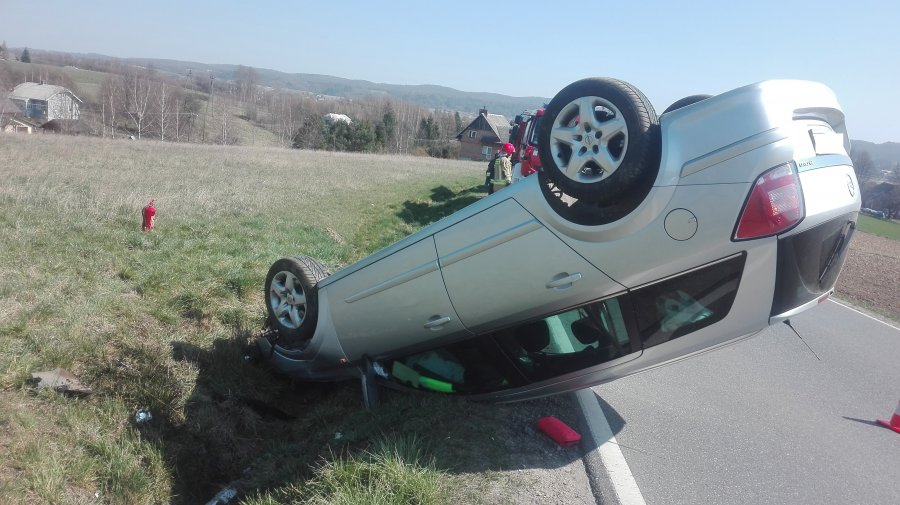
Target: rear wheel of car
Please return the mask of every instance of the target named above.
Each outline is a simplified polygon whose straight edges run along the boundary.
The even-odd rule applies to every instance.
[[[664,110],[663,114],[688,106],[711,97],[713,95],[703,94],[698,94],[685,97],[674,102],[669,107]]]
[[[330,275],[326,267],[317,261],[307,256],[298,256],[291,258],[283,258],[277,261],[270,267],[265,284],[265,297],[270,324],[277,330],[279,335],[277,343],[280,347],[291,349],[301,347],[312,338],[317,324],[318,308],[317,283]]]
[[[539,151],[543,168],[552,181],[567,194],[579,200],[604,204],[616,203],[649,177],[655,176],[659,168],[661,141],[657,116],[648,99],[635,87],[623,81],[604,78],[591,78],[572,83],[557,94],[547,107],[539,132]]]

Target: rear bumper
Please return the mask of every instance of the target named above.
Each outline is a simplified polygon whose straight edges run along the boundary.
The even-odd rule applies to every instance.
[[[850,212],[804,231],[778,240],[775,290],[770,315],[770,324],[780,322],[825,300],[834,291],[834,287],[846,257],[851,239],[856,226],[857,212]]]

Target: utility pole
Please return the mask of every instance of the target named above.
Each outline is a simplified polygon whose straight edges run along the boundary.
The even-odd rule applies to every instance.
[[[210,114],[210,109],[213,97],[214,85],[214,76],[210,73],[209,77],[210,79],[210,91],[208,100],[207,105],[207,110],[204,116],[203,131],[203,143],[206,143],[207,118]]]

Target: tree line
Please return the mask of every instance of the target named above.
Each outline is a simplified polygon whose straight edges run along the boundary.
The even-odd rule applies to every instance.
[[[177,142],[220,144],[253,143],[246,135],[252,135],[255,128],[270,131],[282,146],[307,149],[408,154],[455,158],[459,152],[455,136],[464,126],[458,112],[431,110],[410,102],[384,97],[365,99],[345,99],[261,86],[257,72],[252,67],[240,66],[229,76],[219,76],[186,69],[184,75],[174,76],[157,71],[151,66],[139,67],[111,59],[86,59],[67,54],[33,51],[31,58],[38,61],[45,82],[69,88],[84,101],[81,117],[98,135]],[[70,66],[107,73],[98,90],[89,97],[81,96],[77,87],[59,67]],[[0,67],[0,84],[9,88],[30,78],[27,72],[4,76]],[[343,114],[351,118],[351,123],[338,122],[326,123],[322,118],[329,113]]]

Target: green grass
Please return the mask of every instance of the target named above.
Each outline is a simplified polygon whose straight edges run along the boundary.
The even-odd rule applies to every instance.
[[[414,504],[429,505],[443,503],[448,482],[435,467],[434,461],[424,454],[421,441],[414,437],[401,436],[394,438],[377,438],[371,448],[358,454],[334,456],[318,464],[311,478],[302,486],[293,485],[246,500],[246,505],[268,505],[284,503],[384,505],[401,504]]]
[[[878,219],[870,216],[860,215],[858,219],[858,229],[865,232],[894,240],[900,241],[900,224],[893,221]]]
[[[483,164],[432,159],[300,151],[283,149],[203,146],[43,135],[3,137],[0,148],[0,340],[0,503],[205,503],[227,482],[239,488],[244,503],[363,503],[364,489],[377,489],[385,503],[478,503],[482,485],[498,470],[510,467],[516,450],[547,451],[541,438],[511,450],[504,441],[526,430],[535,419],[521,417],[521,406],[489,406],[438,395],[404,395],[386,392],[383,407],[373,412],[362,411],[358,384],[296,384],[243,359],[254,334],[261,329],[265,315],[261,289],[268,266],[279,257],[297,254],[314,255],[334,271],[478,199]],[[96,391],[90,398],[74,399],[51,393],[34,394],[28,382],[31,372],[66,367]],[[140,208],[156,198],[157,230],[140,232]],[[139,427],[130,420],[138,408],[150,408],[155,420]],[[552,399],[540,404],[556,415],[570,408],[564,400]]]

